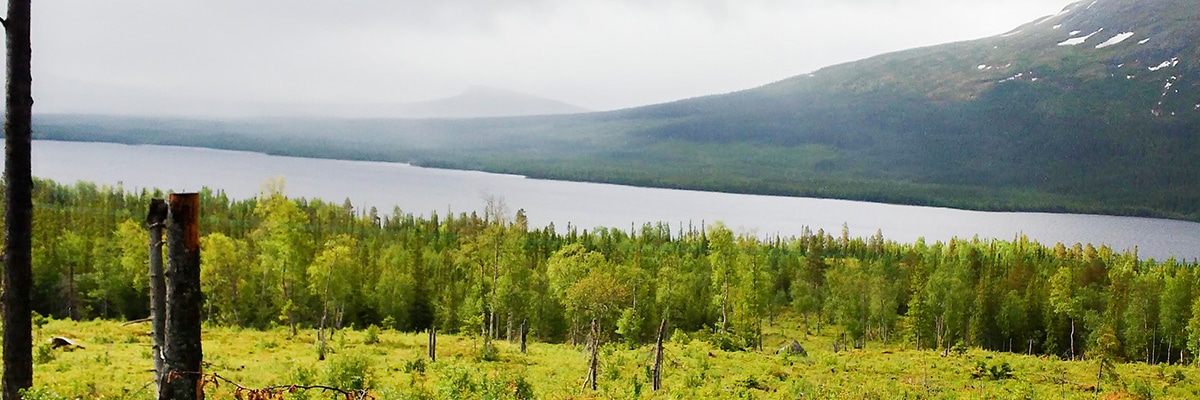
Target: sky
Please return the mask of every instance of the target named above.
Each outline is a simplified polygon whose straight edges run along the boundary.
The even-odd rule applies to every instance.
[[[33,4],[33,62],[35,113],[82,113],[236,117],[278,112],[292,106],[407,103],[453,96],[476,84],[554,99],[593,110],[619,109],[751,88],[828,66],[904,49],[993,36],[1064,8],[1071,0],[415,0],[104,0],[57,0]]]

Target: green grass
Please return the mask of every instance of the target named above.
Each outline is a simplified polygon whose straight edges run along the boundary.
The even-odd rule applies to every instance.
[[[250,388],[297,384],[364,384],[376,398],[517,398],[518,389],[530,389],[536,398],[554,399],[567,398],[752,398],[775,399],[812,398],[1192,398],[1200,395],[1200,371],[1193,367],[1121,364],[1117,380],[1101,382],[1100,392],[1093,392],[1098,364],[1094,361],[1064,361],[1013,354],[970,350],[945,357],[930,351],[915,351],[898,344],[869,344],[866,349],[832,353],[830,336],[811,336],[777,325],[768,330],[765,348],[770,350],[795,337],[810,351],[807,357],[775,355],[771,352],[724,352],[700,341],[667,343],[663,391],[652,393],[646,369],[653,362],[651,346],[630,349],[616,344],[605,345],[600,352],[599,391],[583,389],[587,358],[584,348],[560,344],[530,343],[528,354],[520,354],[516,345],[498,340],[498,361],[479,360],[480,339],[466,336],[440,335],[437,362],[426,361],[426,335],[381,331],[377,343],[369,344],[367,330],[339,330],[331,339],[332,355],[318,362],[313,330],[303,330],[295,338],[284,328],[262,331],[210,326],[204,329],[205,370]],[[55,335],[78,339],[85,348],[44,352],[35,367],[35,398],[152,398],[149,326],[145,323],[127,326],[105,321],[77,322],[52,321],[34,334],[38,344]],[[1013,369],[1010,379],[972,378],[978,364],[997,368],[1006,363]],[[233,385],[206,386],[209,398],[231,398]],[[308,399],[330,398],[310,391]]]

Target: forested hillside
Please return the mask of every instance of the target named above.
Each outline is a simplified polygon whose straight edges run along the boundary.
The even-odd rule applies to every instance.
[[[606,340],[645,343],[661,318],[680,331],[730,350],[759,347],[764,327],[786,312],[812,332],[845,333],[850,346],[882,342],[945,351],[957,346],[1074,358],[1086,356],[1163,363],[1193,363],[1200,352],[1200,291],[1197,265],[1168,260],[1139,261],[1136,255],[1083,244],[1039,244],[1018,236],[1011,241],[960,239],[944,243],[897,244],[878,232],[864,239],[847,232],[811,232],[766,240],[733,231],[722,225],[679,227],[649,224],[631,230],[528,226],[523,211],[512,212],[497,200],[478,212],[418,217],[398,208],[387,214],[354,208],[353,203],[286,198],[281,182],[274,182],[257,198],[233,201],[219,192],[203,191],[201,217],[205,317],[212,323],[257,328],[276,326],[312,327],[325,316],[339,326],[383,326],[412,332],[436,325],[441,331],[508,337],[526,320],[535,341],[581,342],[587,321],[597,319]],[[89,184],[61,185],[42,180],[35,191],[34,303],[36,311],[60,318],[138,319],[147,316],[147,237],[142,219],[153,192],[134,193]]]
[[[37,115],[35,136],[44,139],[200,146],[310,157],[407,162],[427,166],[514,173],[534,177],[748,193],[841,198],[974,209],[1101,213],[1200,220],[1200,75],[1200,9],[1188,0],[1100,0],[1074,3],[1056,15],[1036,20],[1000,36],[893,53],[835,66],[745,91],[617,111],[566,116],[445,120],[353,119],[265,119],[217,120],[65,115]]]

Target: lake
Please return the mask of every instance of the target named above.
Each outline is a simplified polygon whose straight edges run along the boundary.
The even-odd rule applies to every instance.
[[[722,221],[730,227],[764,236],[798,236],[804,226],[838,236],[846,223],[852,236],[868,237],[881,229],[886,239],[911,243],[923,236],[927,242],[976,237],[1010,240],[1020,233],[1049,246],[1056,242],[1105,244],[1117,250],[1138,248],[1141,257],[1161,259],[1172,257],[1190,260],[1200,257],[1200,223],[1159,219],[1071,214],[984,212],[839,200],[732,194],[532,179],[521,176],[417,167],[405,164],[279,157],[256,153],[183,147],[40,141],[33,141],[33,175],[63,183],[86,181],[113,186],[121,182],[127,190],[157,188],[179,192],[196,191],[205,186],[225,191],[231,198],[242,199],[257,195],[266,180],[283,176],[288,196],[322,199],[339,203],[348,197],[360,210],[375,206],[384,214],[396,208],[419,215],[482,211],[487,197],[502,199],[512,212],[524,208],[533,227],[554,223],[560,232],[569,225],[585,229],[601,226],[624,229],[652,222],[666,222],[677,228]],[[181,166],[167,170],[166,165]]]

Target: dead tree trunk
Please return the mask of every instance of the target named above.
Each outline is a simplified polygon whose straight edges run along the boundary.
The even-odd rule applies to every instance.
[[[76,310],[75,293],[75,266],[74,262],[67,262],[67,310],[68,318],[73,321],[78,321],[79,317]]]
[[[436,362],[436,326],[431,326],[428,331],[428,355],[431,362]]]
[[[593,391],[597,390],[597,377],[598,361],[597,359],[599,343],[599,338],[597,324],[596,320],[594,318],[591,323],[591,332],[589,340],[590,354],[590,359],[588,373],[585,383],[585,387],[589,387]]]
[[[333,273],[332,269],[332,265],[336,264],[336,256],[334,262],[330,263],[330,267],[326,275],[326,279],[323,296],[323,303],[322,314],[317,333],[318,341],[318,361],[323,361],[326,357],[326,349],[327,345],[325,332],[326,328],[326,324],[329,312],[329,295],[331,278]]]
[[[20,391],[32,386],[33,377],[32,354],[32,280],[31,263],[33,206],[32,201],[31,150],[31,120],[33,100],[31,90],[30,0],[9,0],[8,15],[0,21],[6,31],[7,47],[6,117],[4,127],[6,156],[4,176],[5,184],[5,241],[4,254],[3,305],[3,367],[2,398],[8,400],[20,399]]]
[[[652,376],[652,390],[657,391],[661,390],[661,378],[663,355],[663,338],[667,321],[664,317],[660,324],[657,335],[655,353],[655,358]]]
[[[152,199],[146,221],[148,229],[150,306],[153,337],[152,357],[155,371],[155,383],[157,388],[161,388],[164,368],[162,352],[165,341],[165,335],[166,287],[165,287],[162,250],[163,246],[162,236],[168,214],[168,208],[166,202],[161,199]]]
[[[528,332],[527,319],[526,319],[521,322],[519,336],[520,348],[520,352],[525,355],[527,348],[527,334]]]
[[[201,308],[199,218],[199,196],[193,193],[187,194],[172,194],[169,203],[169,215],[166,223],[168,254],[168,266],[166,272],[166,330],[164,356],[166,376],[159,392],[159,400],[194,400],[204,398],[201,386],[202,378]]]
[[[512,343],[514,339],[513,333],[514,323],[513,318],[513,314],[510,310],[507,315],[506,322],[506,340],[510,343]]]

